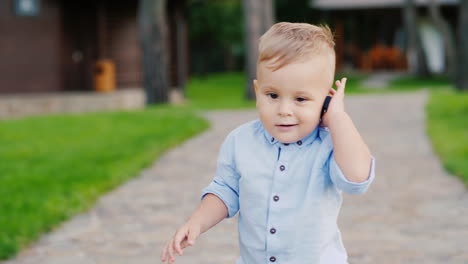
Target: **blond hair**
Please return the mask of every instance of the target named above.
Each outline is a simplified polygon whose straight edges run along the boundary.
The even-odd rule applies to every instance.
[[[327,25],[321,25],[317,26],[305,23],[295,23],[281,22],[273,25],[260,39],[259,46],[259,56],[257,62],[257,66],[261,63],[268,62],[270,68],[275,71],[288,64],[305,60],[310,59],[312,55],[323,55],[321,54],[331,55],[331,61],[334,73],[335,63],[335,52],[334,48],[335,44],[333,34]]]

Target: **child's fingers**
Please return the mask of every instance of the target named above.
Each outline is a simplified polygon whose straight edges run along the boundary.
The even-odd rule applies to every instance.
[[[340,80],[336,80],[335,82],[335,86],[338,88],[339,88],[341,84]]]
[[[177,232],[174,238],[173,247],[178,254],[181,255],[182,255],[181,245],[181,241],[186,237],[186,232],[184,231],[181,231]]]
[[[337,81],[338,84],[337,85],[338,92],[343,92],[343,94],[345,89],[347,78],[343,77],[341,80],[342,81]]]
[[[185,239],[181,242],[181,248],[183,253],[183,249],[184,249],[189,246],[191,246],[187,243],[189,242]]]
[[[170,242],[166,244],[163,250],[161,258],[161,261],[164,262],[167,260],[168,260],[168,248],[170,244]]]
[[[173,243],[173,239],[172,239],[169,244],[168,246],[169,262],[168,262],[169,264],[174,262],[175,260],[174,254]]]
[[[199,235],[199,230],[195,229],[190,229],[189,232],[187,240],[189,245],[193,246],[194,245],[196,240]]]
[[[167,246],[167,244],[166,244],[163,249],[161,255],[161,257],[160,258],[162,262],[165,262],[167,258],[166,250]]]

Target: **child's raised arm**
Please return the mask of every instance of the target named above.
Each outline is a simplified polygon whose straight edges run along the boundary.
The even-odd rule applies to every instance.
[[[372,160],[370,151],[354,125],[351,119],[344,109],[344,94],[346,82],[346,78],[344,78],[340,81],[336,81],[337,91],[330,87],[330,92],[333,96],[329,106],[329,109],[324,117],[324,123],[329,127],[333,142],[334,148],[334,156],[345,177],[351,182],[358,183],[364,182],[369,176]]]
[[[189,246],[193,246],[197,237],[227,217],[229,211],[223,201],[213,194],[209,193],[204,197],[199,206],[188,219],[186,223],[181,226],[176,232],[172,239],[164,246],[161,256],[161,261],[164,262],[167,260],[169,264],[173,263],[175,260],[175,252],[182,256],[183,252],[183,249]]]

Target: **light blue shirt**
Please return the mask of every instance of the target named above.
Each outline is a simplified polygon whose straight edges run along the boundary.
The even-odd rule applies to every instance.
[[[232,217],[239,211],[238,222],[240,254],[237,264],[265,264],[269,263],[294,264],[336,264],[347,263],[347,254],[342,242],[340,230],[337,225],[337,218],[342,202],[342,191],[353,194],[360,194],[365,192],[374,178],[374,157],[372,157],[369,177],[365,182],[355,183],[347,180],[334,159],[332,140],[328,128],[317,127],[309,136],[295,143],[284,144],[277,141],[266,131],[259,119],[245,124],[232,131],[226,138],[221,147],[217,164],[217,169],[214,179],[203,191],[202,198],[209,193],[216,195],[223,201],[228,209],[228,218]]]

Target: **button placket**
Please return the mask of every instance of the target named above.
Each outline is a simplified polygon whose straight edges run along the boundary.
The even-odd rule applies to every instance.
[[[289,173],[289,158],[294,150],[293,146],[290,143],[289,146],[282,144],[280,154],[277,161],[276,161],[272,179],[273,180],[271,188],[271,199],[269,202],[269,212],[265,227],[265,231],[267,235],[266,240],[266,249],[270,262],[276,262],[276,257],[274,256],[280,249],[281,244],[282,246],[280,233],[281,229],[281,214],[280,210],[281,206],[280,201],[284,197],[279,198],[282,194],[282,190],[285,185],[291,179],[288,179]]]

